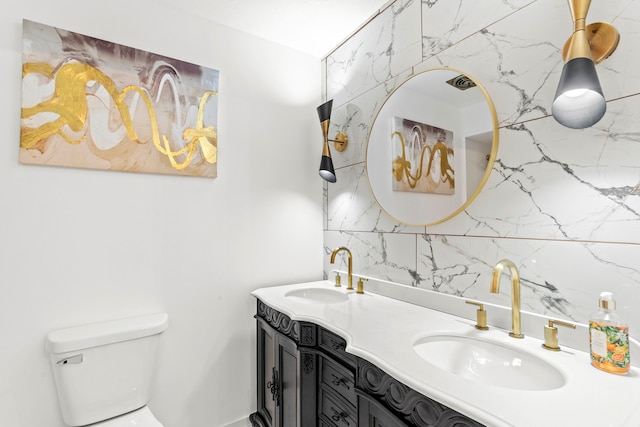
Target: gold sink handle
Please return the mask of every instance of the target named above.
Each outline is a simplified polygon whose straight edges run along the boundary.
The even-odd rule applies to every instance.
[[[577,325],[557,320],[553,320],[549,319],[548,326],[544,326],[544,343],[541,345],[544,349],[552,351],[559,351],[560,349],[558,342],[558,329],[553,325],[557,325],[574,329],[575,329]]]
[[[360,277],[357,283],[357,288],[356,293],[359,294],[364,294],[364,281],[368,280],[368,279]]]
[[[477,319],[476,323],[475,328],[481,330],[488,330],[489,328],[487,325],[487,313],[484,308],[484,304],[474,301],[467,300],[466,303],[469,304],[478,306],[477,313]]]
[[[336,272],[335,281],[335,287],[341,287],[341,277],[339,272]]]

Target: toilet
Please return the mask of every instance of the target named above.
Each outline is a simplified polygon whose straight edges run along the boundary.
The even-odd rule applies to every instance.
[[[153,381],[158,343],[161,335],[168,327],[168,315],[164,313],[90,324],[52,331],[46,337],[45,348],[49,355],[56,386],[58,398],[64,421],[68,426],[75,427],[91,425],[91,427],[163,427],[147,406]]]

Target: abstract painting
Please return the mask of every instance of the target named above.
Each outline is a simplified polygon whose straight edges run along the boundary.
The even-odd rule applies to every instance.
[[[450,195],[455,194],[454,154],[453,143],[453,132],[430,125],[398,117],[393,118],[391,139],[392,143],[392,190],[399,191],[443,194]]]
[[[23,20],[23,52],[20,163],[30,164],[208,177],[217,177],[217,127],[219,71],[195,65],[171,58],[30,21]]]

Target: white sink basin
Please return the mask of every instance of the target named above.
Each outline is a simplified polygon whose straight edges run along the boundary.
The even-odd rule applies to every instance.
[[[285,293],[285,297],[308,303],[329,304],[344,302],[348,300],[348,295],[342,292],[335,290],[320,288],[308,288],[304,289],[298,289]]]
[[[533,355],[510,346],[459,335],[435,335],[422,338],[414,343],[413,348],[427,362],[439,368],[469,380],[506,388],[526,390],[548,390],[560,388],[565,384],[565,379],[561,372],[545,361]]]

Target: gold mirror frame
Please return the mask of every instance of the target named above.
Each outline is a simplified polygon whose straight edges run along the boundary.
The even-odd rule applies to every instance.
[[[498,122],[495,107],[487,91],[477,80],[466,73],[453,68],[431,68],[411,75],[399,85],[389,94],[376,114],[368,136],[365,158],[365,173],[374,198],[382,210],[395,221],[411,226],[427,226],[439,224],[452,218],[466,209],[481,191],[491,172],[496,157],[498,146]],[[396,191],[392,190],[393,170],[393,153],[391,153],[391,138],[399,132],[393,132],[389,117],[395,117],[397,111],[408,116],[402,118],[439,128],[448,129],[440,123],[455,114],[446,115],[443,109],[453,107],[445,104],[459,95],[442,91],[458,90],[453,83],[445,89],[440,88],[437,95],[425,92],[435,88],[426,86],[423,93],[420,79],[429,80],[440,76],[449,78],[441,82],[445,84],[446,80],[466,77],[466,84],[472,82],[473,90],[479,90],[480,94],[475,95],[477,108],[486,108],[484,120],[486,127],[484,133],[492,132],[490,152],[486,155],[487,164],[482,175],[472,193],[464,185],[466,197],[462,194],[462,190],[458,188],[459,194],[440,194]],[[467,151],[463,151],[462,156],[457,162],[466,161]],[[438,105],[429,105],[430,101],[440,99]],[[472,135],[455,136],[465,140]],[[420,105],[420,97],[429,100]],[[453,172],[458,180],[462,174]],[[465,181],[468,169],[465,162]],[[451,156],[455,160],[455,149]],[[437,108],[438,112],[427,110]],[[404,139],[402,142],[404,158]],[[444,119],[437,119],[438,114]],[[424,158],[424,151],[419,157]],[[456,131],[460,132],[458,123]],[[424,118],[430,114],[434,116]]]

